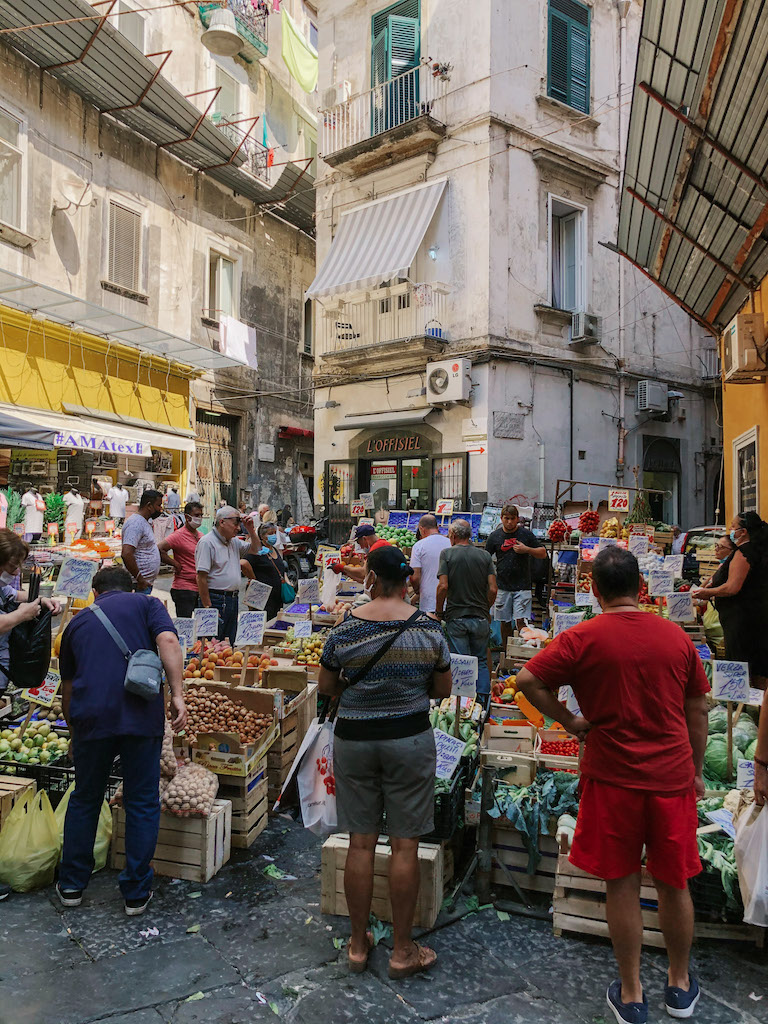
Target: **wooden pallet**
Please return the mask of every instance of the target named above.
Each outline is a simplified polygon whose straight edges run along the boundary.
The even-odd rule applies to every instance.
[[[420,876],[420,887],[413,924],[418,927],[431,928],[438,916],[444,897],[445,888],[453,876],[453,857],[451,849],[441,844],[420,843],[418,853]],[[344,870],[349,844],[349,836],[344,834],[330,836],[323,845],[321,867],[322,892],[321,897],[321,913],[348,916],[348,909],[344,891]],[[375,852],[373,897],[371,911],[382,921],[392,921],[388,876],[391,851],[387,836],[380,836]]]
[[[195,817],[180,818],[162,811],[158,839],[152,862],[155,872],[161,875],[203,883],[208,881],[230,860],[232,807],[228,800],[217,799],[208,818]],[[113,810],[113,831],[110,855],[110,866],[117,871],[125,867],[125,810],[116,806]]]
[[[31,792],[31,796],[36,794],[37,788],[35,780],[23,777],[8,776],[0,774],[0,829],[16,803],[26,792]]]

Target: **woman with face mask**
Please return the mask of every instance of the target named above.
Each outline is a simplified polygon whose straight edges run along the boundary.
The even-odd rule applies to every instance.
[[[199,529],[202,523],[202,504],[195,502],[188,502],[184,508],[184,525],[172,533],[158,545],[161,561],[174,569],[174,578],[171,590],[171,595],[175,605],[177,617],[191,618],[198,603],[199,596],[195,560],[195,550],[201,537]]]
[[[437,961],[434,951],[411,940],[411,932],[419,885],[418,839],[434,829],[435,742],[429,719],[429,699],[451,695],[450,654],[440,624],[406,602],[407,581],[413,571],[397,547],[386,545],[369,552],[364,583],[372,598],[331,631],[323,650],[319,680],[320,693],[339,698],[334,740],[334,766],[339,830],[351,833],[345,872],[345,891],[352,927],[347,959],[352,972],[364,972],[373,940],[367,929],[371,905],[376,843],[385,811],[391,848],[390,895],[393,912],[394,942],[389,965],[389,977],[402,978],[430,968]]]
[[[255,580],[270,586],[272,590],[265,609],[268,621],[276,617],[283,604],[282,593],[282,583],[288,583],[285,565],[276,547],[278,538],[276,522],[264,523],[259,527],[258,536],[262,543],[261,549],[256,553],[246,553],[241,560],[241,569],[244,577],[248,580]]]

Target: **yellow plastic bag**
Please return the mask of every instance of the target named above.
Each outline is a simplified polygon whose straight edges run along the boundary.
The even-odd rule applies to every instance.
[[[112,835],[112,816],[110,808],[106,800],[102,802],[94,845],[94,872],[101,870],[106,867],[110,842]],[[74,789],[74,784],[72,782],[55,811],[60,851],[63,845],[63,840],[65,820],[70,797]]]
[[[52,884],[59,857],[59,839],[55,816],[46,791],[41,791],[35,795],[26,794],[13,808],[0,832],[0,880],[17,892],[27,892]]]

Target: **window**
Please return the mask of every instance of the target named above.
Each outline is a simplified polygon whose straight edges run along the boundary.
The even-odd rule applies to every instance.
[[[238,310],[236,286],[236,261],[218,252],[211,250],[209,254],[208,301],[207,315],[211,319],[217,321],[224,315],[237,318]]]
[[[317,52],[318,48],[318,30],[317,26],[314,22],[310,21],[309,24],[309,43]]]
[[[23,231],[24,142],[24,131],[23,122],[0,108],[0,221]]]
[[[239,106],[239,84],[235,78],[217,64],[215,71],[215,86],[219,88],[213,107],[213,113],[220,115],[221,120],[228,120],[241,112]]]
[[[585,228],[586,212],[583,208],[578,208],[550,195],[549,200],[549,251],[551,305],[556,308],[571,311],[582,311],[586,309],[585,281],[586,247],[586,232]]]
[[[141,213],[131,209],[117,202],[109,201],[108,258],[107,277],[109,282],[137,293],[141,291],[141,250],[142,218]]]
[[[118,5],[119,18],[115,19],[115,24],[118,29],[140,52],[144,53],[145,43],[145,27],[143,17],[121,0]]]
[[[420,23],[419,0],[402,0],[375,15],[372,20],[372,44],[371,83],[374,87],[390,80],[418,66],[420,62]]]
[[[549,0],[548,47],[548,95],[588,114],[590,106],[590,9],[576,0]]]
[[[306,299],[304,305],[303,342],[303,352],[308,355],[312,355],[313,349],[313,305],[311,299]]]
[[[758,440],[758,427],[756,426],[733,440],[733,469],[734,513],[750,511],[758,511],[759,479]]]

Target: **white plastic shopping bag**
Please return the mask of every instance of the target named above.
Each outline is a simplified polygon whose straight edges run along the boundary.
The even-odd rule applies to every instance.
[[[326,720],[317,726],[311,746],[307,747],[297,772],[297,779],[301,810],[304,827],[318,835],[332,834],[337,828],[335,781],[333,769],[333,746],[334,724]]]
[[[336,596],[341,580],[341,575],[336,573],[330,567],[325,567],[323,571],[323,578],[321,596],[323,607],[329,610],[333,608],[336,602]]]
[[[768,805],[758,807],[753,804],[741,813],[736,822],[736,835],[734,849],[744,907],[744,923],[765,927],[768,926]]]

